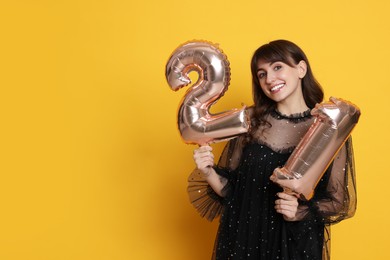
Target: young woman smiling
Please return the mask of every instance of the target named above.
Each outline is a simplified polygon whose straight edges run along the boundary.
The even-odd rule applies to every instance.
[[[197,167],[190,175],[188,188],[191,201],[201,214],[211,220],[221,213],[220,223],[212,258],[221,260],[232,259],[295,259],[329,259],[330,225],[352,216],[356,206],[356,196],[352,146],[350,138],[345,144],[325,173],[316,188],[314,197],[309,201],[302,201],[296,197],[285,192],[277,185],[270,180],[273,170],[284,165],[294,149],[312,124],[314,119],[310,113],[316,104],[323,101],[323,90],[314,77],[308,60],[303,51],[294,43],[284,40],[276,40],[262,46],[256,50],[252,58],[251,65],[254,104],[250,109],[250,114],[252,127],[249,133],[240,136],[228,142],[216,166],[211,146],[202,146],[194,151],[194,159]]]

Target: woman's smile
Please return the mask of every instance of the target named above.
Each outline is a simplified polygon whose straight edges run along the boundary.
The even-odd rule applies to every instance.
[[[280,90],[286,85],[283,83],[279,84],[278,84],[274,86],[270,89],[271,93],[276,93],[280,91],[278,90]]]

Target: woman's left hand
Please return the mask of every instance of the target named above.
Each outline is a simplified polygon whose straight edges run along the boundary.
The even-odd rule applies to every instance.
[[[298,198],[296,196],[288,194],[284,192],[279,192],[281,193],[277,193],[277,196],[280,198],[275,201],[275,208],[278,213],[282,214],[285,220],[288,221],[294,221],[296,220],[296,216],[299,204],[298,202]]]

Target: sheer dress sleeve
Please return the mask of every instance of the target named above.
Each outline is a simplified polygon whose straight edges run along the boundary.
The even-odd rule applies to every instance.
[[[222,207],[223,197],[219,196],[209,185],[203,175],[198,169],[194,169],[188,179],[188,185],[187,190],[191,204],[193,205],[200,215],[210,221],[211,221],[220,215],[222,211]],[[227,143],[220,157],[218,164],[213,167],[216,172],[220,177],[221,182],[225,185],[222,191],[224,197],[230,190],[230,183],[229,181],[233,175],[235,170],[239,164],[242,152],[243,142],[244,137],[243,135],[231,140]]]
[[[355,214],[357,199],[356,193],[355,172],[353,151],[351,138],[349,138],[336,156],[333,162],[325,173],[316,187],[314,195],[312,199],[308,201],[299,201],[300,205],[299,204],[296,220],[302,220],[314,218],[327,224],[334,224],[351,217]],[[187,189],[190,201],[201,216],[211,221],[221,214],[223,198],[216,194],[209,185],[201,172],[196,168],[189,176]],[[213,167],[225,185],[222,191],[223,196],[230,192],[231,180],[240,161],[243,147],[244,135],[229,141],[225,147],[221,155],[217,165]]]
[[[310,218],[316,218],[326,224],[334,224],[351,217],[355,214],[357,202],[354,160],[352,143],[352,139],[350,137],[340,150],[331,164],[316,187],[314,195],[311,200],[306,202],[300,201],[297,218],[299,220]]]

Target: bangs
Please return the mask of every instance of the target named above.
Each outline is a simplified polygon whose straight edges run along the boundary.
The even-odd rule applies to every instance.
[[[258,63],[259,60],[263,61],[267,63],[273,63],[279,61],[283,62],[291,66],[293,66],[294,65],[292,60],[291,55],[285,48],[281,48],[278,46],[273,45],[269,44],[267,44],[258,49],[255,55],[255,59]]]

